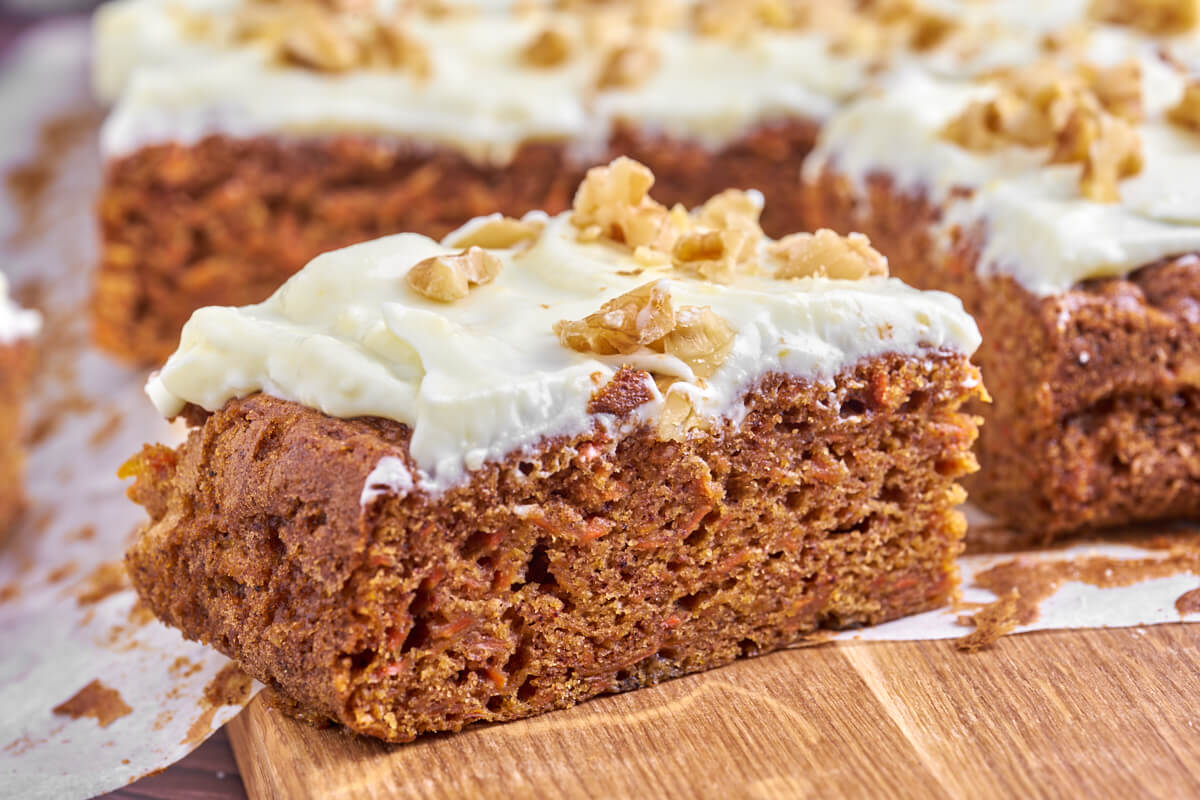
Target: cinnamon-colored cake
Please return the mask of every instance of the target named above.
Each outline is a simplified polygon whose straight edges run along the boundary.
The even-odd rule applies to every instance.
[[[18,308],[8,297],[6,278],[0,273],[0,541],[3,541],[12,523],[23,507],[23,469],[24,461],[22,419],[32,354],[29,339],[39,328],[40,319],[36,313]]]
[[[918,286],[956,293],[978,321],[985,340],[977,356],[995,401],[977,410],[986,418],[978,449],[982,470],[966,482],[973,501],[1012,526],[1050,538],[1076,530],[1200,514],[1200,221],[1200,104],[1200,88],[1185,71],[1186,39],[1159,39],[1116,29],[1101,29],[1037,66],[969,84],[908,75],[880,95],[856,103],[831,120],[805,172],[808,213],[815,224],[866,233],[891,260],[893,273]]]
[[[236,305],[260,301],[316,254],[378,236],[411,230],[438,238],[477,215],[563,211],[586,168],[623,154],[647,164],[657,175],[656,200],[694,206],[724,188],[758,189],[767,200],[763,228],[776,237],[803,228],[796,177],[822,120],[887,65],[933,58],[941,69],[967,69],[982,29],[995,38],[998,22],[978,3],[964,3],[954,19],[920,5],[836,0],[778,3],[627,1],[517,4],[520,9],[465,10],[439,1],[435,14],[405,2],[399,16],[363,11],[371,2],[340,12],[338,2],[254,0],[125,0],[104,5],[98,15],[96,81],[101,98],[116,104],[101,137],[108,168],[99,208],[103,247],[93,307],[98,344],[127,359],[158,363],[173,350],[190,311],[207,304]]]
[[[150,515],[126,562],[139,594],[161,619],[221,650],[287,698],[300,713],[392,741],[562,708],[601,693],[628,690],[797,642],[816,629],[876,623],[943,605],[956,586],[955,559],[964,529],[957,479],[974,469],[975,420],[961,406],[984,392],[969,357],[979,340],[974,324],[949,295],[918,292],[887,276],[886,261],[861,237],[800,234],[772,242],[761,235],[758,195],[726,191],[695,211],[669,210],[646,196],[653,179],[641,165],[623,159],[590,172],[567,214],[477,220],[439,242],[408,233],[321,255],[261,306],[199,310],[148,392],[164,415],[184,415],[192,430],[181,447],[148,446],[124,468],[136,480],[130,494]]]

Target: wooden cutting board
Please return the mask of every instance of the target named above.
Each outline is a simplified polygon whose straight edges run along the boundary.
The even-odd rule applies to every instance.
[[[932,798],[1135,797],[1200,797],[1200,626],[1164,625],[1135,629],[1035,633],[1003,639],[992,649],[972,656],[956,651],[950,642],[839,643],[777,653],[628,694],[605,697],[539,718],[426,738],[407,745],[389,746],[332,729],[316,730],[284,717],[257,699],[229,728],[237,759],[251,798],[661,798],[928,797]]]

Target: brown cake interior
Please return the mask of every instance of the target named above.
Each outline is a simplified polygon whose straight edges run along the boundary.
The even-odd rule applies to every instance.
[[[973,501],[1011,525],[1049,538],[1071,531],[1200,513],[1200,258],[1184,256],[1144,266],[1125,277],[1088,281],[1060,293],[1039,298],[1007,276],[979,276],[975,267],[987,230],[956,230],[949,250],[935,243],[930,232],[942,212],[923,192],[899,192],[888,175],[873,175],[862,191],[838,174],[835,166],[806,188],[806,212],[813,223],[842,232],[863,231],[889,259],[892,274],[919,288],[946,290],[960,297],[979,325],[984,341],[976,356],[995,402],[977,409],[985,420],[977,449],[982,471],[964,481]]]
[[[191,436],[178,450],[149,446],[128,467],[137,480],[130,493],[152,517],[128,555],[129,572],[142,598],[162,619],[238,660],[251,674],[287,695],[305,715],[331,718],[359,732],[397,742],[479,721],[510,720],[573,704],[601,693],[629,690],[791,644],[815,629],[875,623],[942,605],[956,586],[955,560],[966,523],[954,508],[964,497],[956,479],[974,469],[975,418],[959,408],[981,392],[977,372],[962,355],[944,353],[926,357],[882,356],[839,374],[834,388],[774,373],[746,395],[747,416],[683,441],[663,440],[648,426],[613,440],[599,430],[567,440],[555,439],[472,473],[469,483],[433,498],[418,491],[359,504],[365,480],[383,456],[408,459],[406,426],[381,419],[337,419],[263,394],[233,401],[209,416],[191,407]],[[625,369],[594,398],[595,407],[625,414],[645,398],[641,375]]]
[[[208,305],[242,305],[261,301],[308,261],[323,252],[388,234],[411,231],[439,238],[476,216],[499,212],[515,217],[537,208],[553,214],[566,210],[586,168],[626,153],[647,165],[656,176],[655,197],[663,203],[696,206],[726,188],[759,188],[767,199],[762,221],[768,235],[782,235],[800,229],[797,178],[802,160],[815,140],[816,124],[805,119],[763,125],[718,151],[622,126],[613,136],[607,152],[586,163],[573,158],[566,143],[530,142],[519,148],[511,162],[495,167],[477,165],[455,150],[344,136],[318,139],[261,138],[249,140],[212,136],[194,145],[153,145],[109,164],[99,210],[103,246],[93,305],[95,338],[102,347],[123,358],[146,363],[162,362],[175,348],[180,330],[194,309]]]

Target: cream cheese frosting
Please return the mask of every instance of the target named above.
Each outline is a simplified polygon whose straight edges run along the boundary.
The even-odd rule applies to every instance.
[[[652,133],[665,133],[715,148],[768,121],[784,117],[821,120],[872,83],[879,71],[917,62],[939,74],[958,76],[1029,61],[1038,53],[1040,35],[1084,14],[1079,0],[1066,2],[929,0],[929,10],[953,16],[959,27],[944,46],[916,52],[894,44],[839,47],[827,26],[780,29],[763,26],[746,37],[702,36],[679,24],[626,31],[626,40],[653,49],[653,64],[634,86],[596,87],[608,48],[600,46],[585,14],[545,10],[517,13],[503,3],[456,3],[475,10],[436,18],[412,13],[404,27],[429,52],[430,72],[421,79],[402,69],[355,69],[335,74],[277,65],[265,48],[231,40],[231,19],[244,0],[121,0],[102,6],[95,18],[94,84],[99,98],[116,105],[102,132],[102,149],[107,157],[121,157],[149,144],[170,141],[189,144],[211,134],[231,135],[356,133],[401,136],[421,143],[454,147],[482,163],[504,164],[523,141],[548,139],[569,142],[584,153],[599,151],[616,121],[629,120]],[[571,44],[570,56],[552,69],[521,64],[520,52],[548,27],[563,33]],[[395,1],[375,0],[374,11],[381,16],[395,11]],[[844,0],[832,0],[812,8],[837,19],[829,10]],[[686,17],[693,2],[678,2],[678,14]],[[194,18],[206,20],[198,34]]]
[[[8,297],[8,282],[4,275],[0,273],[0,344],[7,344],[36,335],[41,328],[41,317],[37,312],[21,308]]]
[[[685,397],[697,414],[709,419],[739,415],[743,393],[767,372],[778,371],[824,382],[864,358],[889,352],[918,355],[942,349],[971,354],[979,344],[978,330],[957,299],[943,293],[915,291],[895,279],[871,278],[855,281],[812,278],[785,280],[745,274],[728,284],[711,283],[635,259],[629,248],[606,241],[582,243],[568,213],[551,219],[535,212],[526,219],[546,227],[528,249],[492,250],[503,266],[497,278],[454,303],[435,302],[414,291],[405,280],[409,269],[426,258],[453,253],[457,249],[416,234],[396,235],[320,255],[263,304],[240,308],[199,309],[184,329],[179,349],[147,384],[148,393],[162,415],[173,417],[189,402],[213,411],[231,399],[261,390],[338,417],[381,416],[410,425],[416,476],[394,464],[381,465],[363,495],[408,483],[433,491],[455,484],[479,466],[555,435],[573,435],[616,422],[612,417],[587,412],[590,396],[625,364],[677,379],[663,392],[650,380],[647,387],[654,399],[638,409],[643,420],[655,419],[675,392]],[[678,306],[708,306],[735,332],[726,357],[714,374],[703,380],[676,357],[647,351],[625,356],[599,356],[565,348],[553,327],[557,321],[580,319],[598,310],[602,303],[655,280]]]
[[[944,128],[974,100],[990,98],[997,91],[994,83],[948,81],[915,70],[896,75],[884,91],[855,101],[829,121],[804,169],[805,180],[814,181],[827,167],[861,185],[874,173],[889,177],[900,193],[924,192],[944,209],[939,241],[947,242],[954,227],[985,230],[987,242],[976,267],[981,275],[1007,274],[1036,295],[1061,292],[1085,279],[1124,275],[1158,259],[1200,250],[1200,137],[1165,121],[1165,112],[1181,98],[1187,77],[1159,57],[1156,43],[1108,29],[1093,38],[1088,55],[1097,64],[1112,65],[1132,57],[1140,61],[1145,120],[1137,125],[1145,164],[1139,173],[1120,182],[1120,202],[1104,203],[1088,200],[1079,191],[1080,164],[1048,164],[1049,150],[1014,146],[987,153],[964,149],[940,135]]]

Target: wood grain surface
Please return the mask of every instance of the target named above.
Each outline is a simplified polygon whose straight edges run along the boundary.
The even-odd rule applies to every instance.
[[[450,798],[841,797],[1022,798],[1047,797],[1200,797],[1200,626],[1162,625],[1135,629],[1035,633],[1005,638],[989,651],[967,656],[947,642],[841,643],[777,653],[628,694],[600,698],[563,712],[390,746],[333,729],[315,730],[273,711],[259,698],[228,728],[247,790],[251,798]]]

